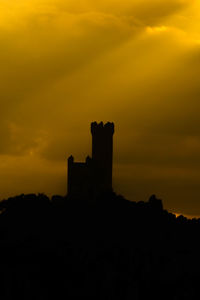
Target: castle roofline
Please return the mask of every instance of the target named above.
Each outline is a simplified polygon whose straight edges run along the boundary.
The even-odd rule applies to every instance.
[[[96,122],[92,122],[91,125],[91,132],[92,134],[96,132],[106,131],[112,133],[113,135],[114,131],[114,123],[112,122],[108,122],[104,124],[103,122],[98,123]]]

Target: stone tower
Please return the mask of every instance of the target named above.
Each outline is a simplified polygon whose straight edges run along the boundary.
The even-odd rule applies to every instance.
[[[88,156],[85,162],[74,162],[73,156],[70,156],[68,160],[68,195],[76,197],[82,197],[86,196],[91,198],[103,192],[112,191],[112,177],[113,155],[113,145],[114,123],[106,123],[104,126],[103,122],[100,123],[95,122],[91,123],[92,143],[92,159]]]
[[[102,121],[99,125],[95,122],[91,124],[92,142],[92,159],[94,167],[94,176],[96,188],[104,191],[112,191],[112,179],[113,157],[113,141],[114,127],[114,123],[107,123],[104,125]]]

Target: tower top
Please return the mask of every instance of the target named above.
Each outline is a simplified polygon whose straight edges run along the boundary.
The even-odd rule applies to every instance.
[[[103,122],[98,123],[96,122],[92,122],[91,125],[91,132],[92,134],[99,133],[107,132],[111,134],[114,134],[114,123],[108,122],[104,124]]]

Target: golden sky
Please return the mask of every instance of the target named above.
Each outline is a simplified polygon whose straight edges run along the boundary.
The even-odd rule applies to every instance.
[[[49,194],[66,194],[67,178],[67,157],[73,153],[77,160],[83,160],[91,150],[91,138],[89,130],[91,121],[114,121],[116,125],[114,149],[114,186],[116,191],[133,200],[147,200],[150,195],[154,193],[164,201],[164,206],[169,210],[190,215],[200,215],[200,42],[200,1],[193,0],[10,0],[0,0],[0,137],[0,184],[1,198],[21,193],[42,192]]]

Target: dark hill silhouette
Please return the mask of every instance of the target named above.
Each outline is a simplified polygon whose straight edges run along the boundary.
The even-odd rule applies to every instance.
[[[200,244],[199,240],[200,228],[200,219],[189,220],[183,216],[177,217],[163,209],[162,202],[153,195],[148,202],[131,202],[113,193],[106,193],[96,198],[96,203],[84,198],[75,199],[55,196],[50,199],[44,195],[23,195],[7,199],[0,203],[0,240],[1,262],[1,299],[74,299],[151,299],[199,299],[200,295],[199,281],[200,277]]]

